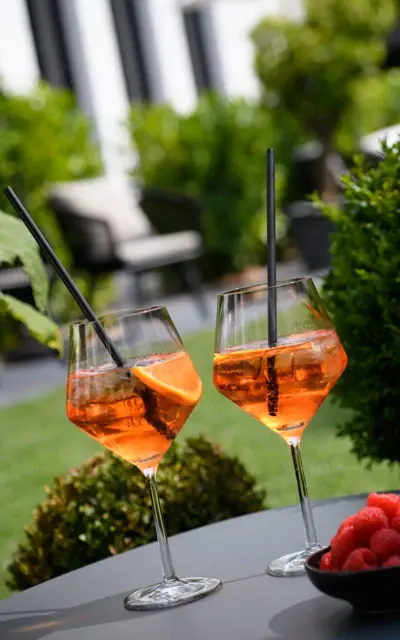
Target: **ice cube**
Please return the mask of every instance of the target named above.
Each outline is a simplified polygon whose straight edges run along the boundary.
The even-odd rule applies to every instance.
[[[114,369],[109,371],[92,376],[91,389],[91,402],[117,402],[128,398],[132,395],[136,380],[131,374],[129,370]]]

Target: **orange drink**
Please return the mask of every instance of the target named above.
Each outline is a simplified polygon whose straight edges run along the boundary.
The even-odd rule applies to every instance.
[[[186,351],[168,354],[155,355],[136,361],[133,366],[124,368],[101,368],[91,371],[80,370],[68,376],[67,414],[70,421],[110,450],[143,470],[156,467],[185,423],[200,398],[202,391],[202,384]]]
[[[285,439],[300,438],[305,428],[344,370],[347,362],[347,357],[334,330],[317,330],[283,338],[275,348],[269,348],[266,342],[251,343],[240,347],[223,351],[214,355],[214,384],[218,391]],[[276,411],[270,412],[268,400],[270,393],[276,393]],[[276,386],[271,389],[271,363],[272,357]]]

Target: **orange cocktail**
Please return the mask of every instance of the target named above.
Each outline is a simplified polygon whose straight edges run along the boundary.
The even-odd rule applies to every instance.
[[[101,320],[78,322],[71,325],[70,331],[67,391],[67,416],[72,423],[120,457],[136,466],[145,475],[151,500],[162,565],[163,578],[161,582],[136,589],[125,598],[124,605],[129,610],[150,610],[167,608],[194,601],[218,590],[222,581],[213,577],[178,578],[174,569],[157,489],[156,476],[159,464],[200,399],[202,392],[202,383],[166,308],[159,306],[104,316]],[[127,494],[126,510],[130,508]]]
[[[156,468],[199,400],[202,392],[202,384],[186,351],[163,355],[154,355],[138,361],[132,368],[107,368],[91,371],[81,370],[68,376],[67,413],[69,420],[106,447],[124,459],[134,464],[142,470]]]
[[[310,278],[300,278],[275,285],[261,284],[234,290],[219,295],[218,304],[213,378],[216,389],[227,398],[283,438],[288,446],[293,462],[304,525],[306,546],[302,551],[286,554],[271,562],[267,568],[270,575],[284,577],[304,574],[306,558],[323,547],[319,543],[311,509],[300,449],[301,439],[305,429],[344,371],[347,363],[347,357],[318,292]]]
[[[305,428],[336,382],[345,368],[347,361],[346,355],[334,330],[319,330],[285,337],[279,346],[270,349],[265,342],[252,343],[216,354],[214,360],[214,385],[222,394],[284,438],[300,438]],[[276,387],[275,411],[271,411],[267,401],[273,374]]]

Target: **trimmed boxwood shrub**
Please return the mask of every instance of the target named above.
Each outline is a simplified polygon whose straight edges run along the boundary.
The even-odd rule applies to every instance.
[[[148,491],[143,475],[131,465],[107,452],[86,462],[81,468],[72,470],[64,477],[57,477],[52,486],[46,488],[47,496],[34,512],[32,521],[25,527],[25,539],[18,547],[10,564],[8,586],[15,590],[22,590],[88,564],[153,541],[156,537]],[[189,439],[182,444],[173,444],[158,472],[159,491],[168,533],[172,535],[201,526],[265,509],[265,492],[255,487],[255,480],[238,459],[227,455],[202,437]]]
[[[342,209],[328,206],[321,207],[334,221],[336,229],[333,235],[332,254],[333,265],[324,287],[325,298],[348,357],[348,367],[333,391],[342,406],[352,410],[350,417],[340,428],[340,435],[349,436],[353,444],[353,450],[358,457],[374,461],[400,462],[400,141],[390,149],[384,145],[385,157],[376,168],[367,168],[360,159],[353,171],[342,179],[345,185],[344,202]]]

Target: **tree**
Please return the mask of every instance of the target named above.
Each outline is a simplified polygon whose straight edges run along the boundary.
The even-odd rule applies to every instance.
[[[355,101],[354,82],[363,77],[368,77],[377,73],[385,55],[385,37],[394,22],[396,14],[396,3],[391,0],[305,0],[305,18],[303,24],[275,18],[263,19],[253,32],[252,38],[256,48],[256,69],[264,90],[266,100],[280,110],[286,112],[301,125],[308,135],[319,140],[323,148],[319,173],[319,191],[325,195],[335,194],[337,188],[331,184],[327,164],[328,156],[333,149],[335,133]]]

